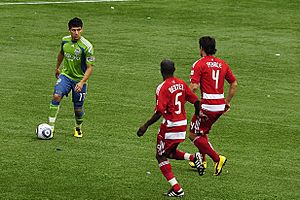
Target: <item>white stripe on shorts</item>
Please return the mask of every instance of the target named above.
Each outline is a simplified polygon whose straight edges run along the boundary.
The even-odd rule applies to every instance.
[[[187,120],[184,120],[173,122],[169,120],[166,120],[167,124],[167,127],[174,127],[187,125]]]
[[[186,131],[182,132],[169,132],[165,133],[165,139],[185,139],[186,133]]]

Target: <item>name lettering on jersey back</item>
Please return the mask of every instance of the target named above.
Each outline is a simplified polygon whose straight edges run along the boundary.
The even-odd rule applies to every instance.
[[[169,93],[173,93],[178,90],[184,90],[184,88],[183,84],[175,84],[173,85],[167,89],[171,92]]]
[[[222,64],[218,62],[206,62],[206,63],[209,68],[212,67],[218,68],[222,68]]]

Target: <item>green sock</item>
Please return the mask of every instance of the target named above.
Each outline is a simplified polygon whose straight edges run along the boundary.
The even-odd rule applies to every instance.
[[[49,119],[49,125],[54,127],[55,125],[56,118],[59,110],[59,105],[53,105],[51,102],[50,107],[49,116],[48,121]]]
[[[82,126],[84,116],[84,112],[81,112],[76,115],[75,113],[75,122],[76,122],[75,126],[76,128],[80,128],[81,130],[81,124]]]

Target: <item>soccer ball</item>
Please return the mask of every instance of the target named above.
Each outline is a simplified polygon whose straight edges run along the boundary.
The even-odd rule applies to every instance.
[[[46,139],[51,139],[53,136],[53,134],[51,126],[45,123],[41,124],[39,124],[36,129],[36,134],[39,139],[48,140]]]

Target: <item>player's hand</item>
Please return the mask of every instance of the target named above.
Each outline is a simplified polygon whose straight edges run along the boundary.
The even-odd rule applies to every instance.
[[[75,87],[75,92],[81,92],[81,91],[83,87],[84,83],[80,81],[80,82],[77,83]]]
[[[208,116],[201,111],[200,111],[198,116],[196,117],[201,121],[207,121],[208,120]]]
[[[143,126],[140,127],[137,132],[137,136],[139,137],[143,136],[145,132],[146,132],[148,127],[147,127],[143,125]]]
[[[60,69],[56,69],[55,72],[55,76],[58,80],[58,78],[60,74]]]
[[[231,106],[229,102],[225,99],[225,108],[224,113],[226,113],[230,111]]]

